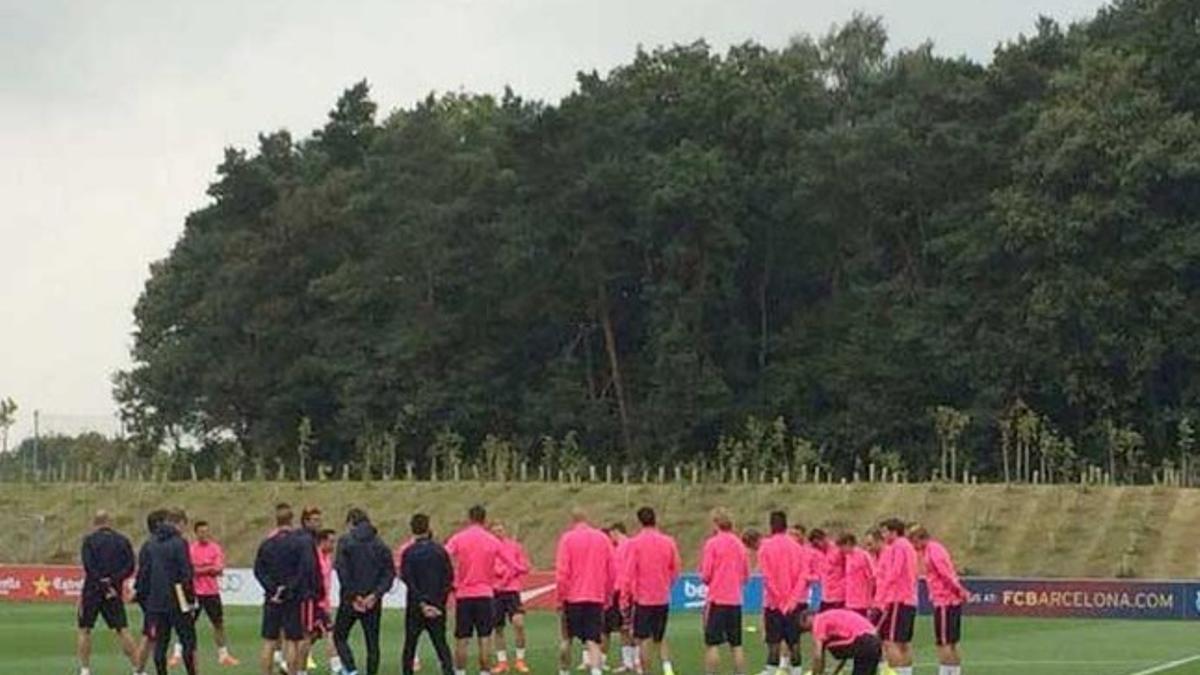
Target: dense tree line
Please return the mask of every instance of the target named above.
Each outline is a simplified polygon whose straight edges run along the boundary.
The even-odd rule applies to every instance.
[[[875,460],[921,475],[964,469],[994,477],[1073,476],[1088,462],[1135,481],[1190,454],[1200,370],[1200,5],[1186,0],[1123,0],[1070,29],[1043,18],[1034,33],[998,47],[989,66],[937,55],[929,44],[890,52],[882,23],[859,15],[820,39],[798,38],[782,49],[745,44],[719,55],[703,43],[645,51],[606,75],[581,73],[575,91],[555,105],[504,96],[444,94],[379,119],[365,82],[345,91],[323,127],[301,140],[282,130],[261,135],[256,152],[227,149],[207,206],[192,213],[171,255],[156,264],[136,309],[135,366],[115,379],[128,428],[145,447],[203,447],[246,461],[310,453],[314,462],[360,461],[381,447],[387,464],[483,457],[488,437],[535,461],[571,443],[583,459],[631,465],[695,461],[741,464],[769,443],[782,464],[812,461],[842,472]]]

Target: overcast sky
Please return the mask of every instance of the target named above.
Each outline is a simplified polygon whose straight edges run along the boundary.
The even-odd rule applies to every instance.
[[[342,89],[365,76],[382,111],[406,106],[434,90],[498,91],[507,84],[526,97],[555,101],[571,89],[576,70],[606,70],[629,59],[638,45],[654,46],[705,39],[720,49],[750,39],[777,47],[798,33],[821,34],[856,10],[884,16],[895,49],[932,39],[940,53],[987,61],[998,42],[1031,30],[1037,15],[1045,14],[1065,22],[1090,16],[1102,3],[1097,0],[475,0],[312,1],[0,0],[0,339],[0,397],[12,396],[22,408],[16,437],[29,433],[34,408],[53,431],[113,420],[110,374],[128,365],[133,306],[147,276],[149,263],[166,255],[181,230],[185,214],[204,203],[204,193],[225,146],[253,146],[257,132],[285,127],[302,136],[318,126]]]

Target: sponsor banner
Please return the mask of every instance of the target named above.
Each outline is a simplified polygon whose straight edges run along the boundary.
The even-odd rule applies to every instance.
[[[81,568],[66,566],[22,566],[0,565],[0,601],[73,602],[77,601],[82,590],[83,576]]]
[[[971,592],[967,613],[977,615],[1141,619],[1200,619],[1200,585],[1165,581],[1093,580],[1047,580],[974,578],[963,581]]]

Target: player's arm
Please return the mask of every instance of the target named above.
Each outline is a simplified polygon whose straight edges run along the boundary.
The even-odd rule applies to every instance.
[[[680,577],[683,565],[681,555],[679,551],[677,543],[673,540],[671,540],[671,545],[673,554],[672,565],[669,575],[672,583]]]
[[[702,549],[701,554],[701,560],[699,570],[701,581],[706,585],[710,585],[713,579],[714,563],[711,546],[706,543]]]
[[[378,599],[382,599],[393,586],[395,577],[394,570],[391,563],[391,555],[389,550],[381,543],[376,546],[377,568],[377,574],[373,591]]]
[[[133,575],[136,561],[131,542],[127,539],[123,539],[120,551],[121,559],[116,578],[114,580],[118,585],[123,583],[127,579]]]
[[[135,602],[140,603],[148,598],[149,590],[149,571],[147,547],[143,545],[139,552],[135,583]]]
[[[961,599],[964,600],[969,596],[969,592],[961,582],[952,560],[947,552],[943,550],[929,557],[930,566],[935,573],[939,575],[948,582],[951,587],[955,589]]]
[[[811,670],[813,674],[818,675],[824,673],[825,667],[825,658],[824,647],[820,641],[814,633],[812,640],[811,661]]]
[[[570,580],[572,573],[570,566],[570,558],[567,554],[565,538],[559,540],[556,551],[555,562],[556,586],[560,605],[564,602],[569,580]]]

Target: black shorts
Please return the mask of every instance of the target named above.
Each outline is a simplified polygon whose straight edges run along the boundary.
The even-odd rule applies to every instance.
[[[583,642],[600,643],[604,622],[604,608],[602,603],[596,602],[580,602],[578,603],[565,603],[563,610],[564,636],[568,639],[577,639]]]
[[[632,618],[634,639],[645,640],[649,639],[660,643],[664,640],[668,623],[669,611],[669,605],[635,605]]]
[[[619,594],[614,594],[610,605],[605,609],[604,618],[604,633],[609,634],[619,632],[628,624],[628,618],[624,613],[621,607]]]
[[[122,630],[128,627],[128,620],[123,601],[119,596],[113,597],[105,597],[101,595],[89,595],[81,597],[77,609],[78,628],[89,629],[94,628],[98,616],[102,616],[107,627],[113,630]]]
[[[263,608],[261,636],[264,640],[280,640],[298,641],[309,637],[314,631],[316,623],[316,602],[311,600],[298,600],[281,603],[266,603]]]
[[[504,628],[507,624],[514,616],[524,614],[525,612],[521,598],[520,593],[516,591],[498,591],[495,596],[495,600],[494,615],[496,628]]]
[[[781,610],[773,609],[764,610],[765,642],[769,645],[786,643],[793,648],[800,643],[802,616],[805,608],[798,607],[785,615]]]
[[[933,613],[935,641],[936,646],[957,645],[961,640],[962,630],[961,626],[962,612],[962,605],[935,607]]]
[[[822,601],[819,607],[819,612],[824,612],[832,610],[843,609],[845,608],[845,603],[841,601],[829,602]]]
[[[220,595],[206,595],[202,596],[197,596],[197,602],[201,611],[207,616],[214,627],[221,627],[223,624],[223,606]]]
[[[853,667],[850,675],[875,675],[882,658],[882,646],[878,637],[874,635],[863,635],[856,639],[852,644],[842,647],[829,648],[831,655],[840,660],[852,660]]]
[[[456,614],[455,637],[459,639],[465,639],[475,636],[482,638],[490,637],[495,627],[495,615],[494,598],[471,598],[456,600]]]
[[[718,646],[722,644],[728,644],[732,647],[742,647],[742,606],[733,606],[712,604],[707,606],[704,615],[704,637],[706,646]]]
[[[881,619],[879,635],[884,642],[905,643],[910,643],[913,637],[916,611],[914,606],[898,603],[891,603],[885,609]]]

